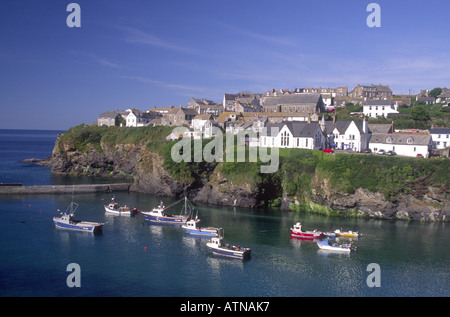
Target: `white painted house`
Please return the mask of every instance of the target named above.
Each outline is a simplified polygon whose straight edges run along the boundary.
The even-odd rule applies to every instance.
[[[323,149],[326,144],[326,136],[322,130],[320,124],[317,122],[312,123],[296,121],[291,122],[273,123],[267,124],[267,135],[261,135],[259,145],[262,147],[297,148],[310,149]]]
[[[431,136],[433,144],[434,149],[443,149],[450,146],[450,128],[431,128],[430,131]]]
[[[415,157],[419,154],[427,158],[432,146],[432,141],[430,133],[415,132],[399,132],[397,133],[385,133],[373,134],[369,145],[370,149],[375,153],[379,150],[392,151],[396,152],[396,154],[406,156]]]
[[[363,112],[364,116],[367,116],[372,118],[381,117],[386,117],[389,115],[387,114],[395,113],[399,113],[397,110],[397,104],[395,103],[391,100],[366,100],[364,103],[363,108]]]
[[[324,130],[327,136],[328,140],[328,146],[338,149],[350,149],[353,151],[359,152],[364,150],[368,147],[371,134],[370,129],[369,131],[367,120],[366,122],[365,117],[363,121],[338,121],[334,122],[330,121],[321,121],[321,125],[325,126]]]

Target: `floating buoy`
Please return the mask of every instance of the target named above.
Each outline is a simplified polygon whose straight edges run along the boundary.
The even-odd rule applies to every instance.
[[[147,247],[146,247],[143,249],[147,250]]]

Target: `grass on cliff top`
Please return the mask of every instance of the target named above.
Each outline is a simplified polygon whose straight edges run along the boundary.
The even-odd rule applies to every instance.
[[[61,135],[58,139],[71,148],[81,151],[86,151],[91,147],[93,147],[99,151],[102,151],[101,146],[101,142],[108,146],[112,146],[116,144],[145,144],[149,150],[159,153],[163,153],[163,148],[166,144],[165,137],[171,133],[173,128],[160,126],[154,127],[119,127],[95,126],[79,125],[69,129]]]
[[[364,188],[374,192],[383,192],[386,199],[391,199],[400,194],[406,193],[421,197],[428,192],[428,187],[433,186],[439,188],[441,193],[447,195],[450,188],[450,159],[426,159],[395,156],[391,157],[372,155],[337,153],[333,155],[321,151],[290,149],[282,149],[280,152],[282,169],[284,173],[284,185],[288,194],[301,195],[311,190],[312,177],[318,175],[322,179],[328,179],[332,189],[341,191],[345,193],[352,193],[358,188]]]
[[[168,142],[165,137],[172,132],[173,127],[143,127],[139,128],[127,127],[103,127],[79,125],[70,129],[58,137],[67,146],[84,152],[92,147],[102,152],[101,143],[108,146],[128,143],[145,145],[150,152],[156,152],[164,157],[164,167],[175,179],[192,182],[199,181],[210,176],[218,164],[221,172],[227,179],[237,185],[246,184],[254,185],[280,182],[288,195],[301,197],[307,193],[311,193],[313,177],[317,176],[322,179],[328,179],[332,189],[352,194],[357,188],[365,188],[371,191],[384,193],[385,197],[390,199],[401,193],[410,193],[421,198],[429,186],[440,188],[442,194],[448,195],[450,187],[450,159],[428,159],[401,157],[389,157],[373,155],[353,154],[329,154],[317,150],[295,149],[280,149],[280,165],[277,173],[270,175],[260,174],[261,162],[204,162],[174,162],[171,157],[171,148],[177,141]],[[202,148],[211,141],[203,139]],[[195,157],[193,144],[191,150],[191,158]],[[244,156],[248,159],[248,147]],[[235,158],[237,154],[238,147],[235,147]],[[64,149],[60,145],[60,152]]]

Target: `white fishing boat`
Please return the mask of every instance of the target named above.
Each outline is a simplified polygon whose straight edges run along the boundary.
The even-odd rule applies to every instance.
[[[182,225],[182,228],[188,233],[192,235],[203,236],[213,237],[219,235],[220,228],[210,227],[197,227],[197,223],[201,220],[197,219],[191,219],[186,222],[186,223]]]
[[[138,211],[138,209],[133,207],[129,207],[125,205],[124,206],[120,206],[117,202],[114,201],[114,198],[112,198],[112,200],[110,204],[104,206],[105,211],[110,213],[122,215],[129,215],[136,214]]]
[[[103,227],[104,223],[92,222],[76,220],[74,218],[74,214],[77,208],[78,208],[78,204],[72,201],[65,212],[61,213],[61,217],[53,217],[53,221],[56,227],[60,229],[65,229],[79,231],[91,232],[96,233],[101,232]]]
[[[210,242],[206,243],[207,247],[210,248],[213,253],[219,255],[227,257],[242,259],[249,259],[251,256],[251,249],[242,247],[238,245],[239,246],[234,246],[223,242],[223,237],[219,235],[220,236],[211,238]]]
[[[184,199],[185,203],[185,207],[183,208],[181,213],[178,215],[167,214],[167,210],[172,207],[183,201],[181,200],[170,206],[166,207],[162,201],[158,207],[154,207],[152,211],[145,212],[147,211],[141,211],[142,216],[143,214],[144,219],[153,222],[163,223],[170,224],[182,224],[189,220],[190,215],[193,210],[193,205],[191,209],[187,208],[188,204],[188,200],[186,196]]]
[[[351,244],[344,244],[330,243],[327,237],[326,239],[319,242],[317,242],[318,247],[323,250],[339,252],[343,252],[348,253],[357,248]]]

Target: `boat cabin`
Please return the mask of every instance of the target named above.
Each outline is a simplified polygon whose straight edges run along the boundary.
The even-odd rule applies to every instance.
[[[221,247],[222,245],[223,238],[219,237],[213,237],[210,242],[216,246],[217,247]]]
[[[302,229],[301,231],[302,226],[300,222],[298,222],[293,226],[294,230],[299,232],[302,231]]]

